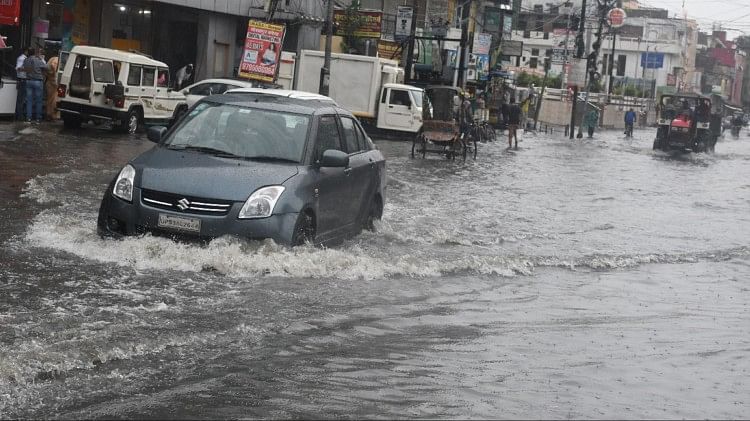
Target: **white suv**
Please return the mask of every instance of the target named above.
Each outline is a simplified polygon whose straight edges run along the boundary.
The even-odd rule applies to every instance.
[[[186,97],[181,93],[170,90],[169,70],[166,64],[152,59],[144,55],[105,48],[85,46],[75,46],[70,52],[59,80],[58,91],[58,108],[66,128],[78,128],[82,122],[91,120],[98,122],[112,122],[113,128],[132,133],[144,124],[169,125],[187,111]]]

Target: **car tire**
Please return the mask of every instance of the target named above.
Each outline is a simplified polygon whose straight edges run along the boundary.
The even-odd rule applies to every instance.
[[[315,239],[315,223],[313,215],[308,212],[301,212],[298,217],[292,235],[292,246],[299,246],[308,243],[314,243]]]
[[[142,123],[142,119],[141,114],[139,109],[135,108],[131,108],[128,112],[126,116],[121,122],[119,128],[121,132],[131,134],[135,134],[138,130]]]
[[[64,127],[66,129],[77,129],[81,127],[82,122],[80,118],[76,116],[65,115],[62,116]]]

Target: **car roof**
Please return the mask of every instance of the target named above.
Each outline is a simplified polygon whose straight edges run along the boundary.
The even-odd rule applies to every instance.
[[[387,84],[383,84],[384,88],[391,88],[408,90],[417,91],[424,91],[424,89],[419,87],[410,85],[395,83],[385,83]]]
[[[165,63],[153,59],[147,56],[142,54],[106,48],[89,46],[74,46],[70,53],[84,55],[98,58],[102,58],[143,65],[158,67],[168,67]]]
[[[311,115],[323,113],[335,113],[349,116],[353,116],[350,112],[330,103],[285,97],[276,95],[260,95],[251,97],[242,93],[228,93],[209,96],[201,100],[201,102],[211,102],[221,104],[228,104],[251,108],[256,108],[272,110]]]
[[[251,87],[252,86],[252,82],[244,80],[225,78],[214,78],[210,79],[204,79],[196,82],[189,86],[193,86],[204,83],[216,83],[235,84],[235,85]],[[238,87],[234,89],[239,89]]]
[[[302,100],[316,100],[322,102],[326,102],[338,106],[335,100],[327,96],[304,91],[277,89],[255,88],[238,88],[229,90],[224,94],[254,94],[274,96],[284,97]]]

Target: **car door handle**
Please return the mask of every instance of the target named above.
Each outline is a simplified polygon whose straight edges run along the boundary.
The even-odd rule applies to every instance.
[[[96,91],[92,93],[95,95],[100,95],[103,93],[101,92],[96,92]]]
[[[350,166],[349,168],[345,168],[344,171],[345,175],[347,175],[347,176],[351,174],[352,170],[352,169]]]

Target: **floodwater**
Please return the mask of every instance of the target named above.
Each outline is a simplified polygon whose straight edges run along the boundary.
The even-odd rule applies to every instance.
[[[259,418],[746,418],[750,412],[750,211],[750,136],[721,139],[713,155],[652,152],[653,131],[640,129],[631,140],[616,132],[599,132],[594,140],[569,140],[561,134],[525,134],[518,151],[506,151],[504,142],[482,145],[477,161],[453,162],[436,155],[425,160],[409,158],[409,142],[377,141],[388,160],[388,196],[383,220],[376,233],[365,233],[334,248],[288,248],[221,238],[204,247],[147,236],[120,241],[99,239],[95,231],[96,213],[105,186],[129,158],[152,146],[141,137],[114,135],[97,127],[62,133],[59,126],[20,126],[0,125],[0,374],[0,418]]]

